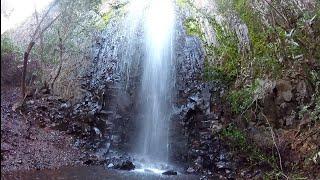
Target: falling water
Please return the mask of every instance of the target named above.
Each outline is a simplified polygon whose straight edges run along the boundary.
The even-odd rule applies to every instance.
[[[146,11],[146,17],[144,25],[145,34],[146,54],[143,69],[142,85],[141,87],[140,96],[142,103],[141,111],[143,115],[142,122],[142,129],[140,139],[140,146],[143,148],[142,153],[145,157],[160,161],[166,162],[168,159],[168,126],[172,107],[171,106],[173,74],[174,70],[172,54],[173,54],[174,15],[174,8],[172,0],[151,0]]]
[[[138,135],[134,140],[137,152],[147,165],[142,166],[149,168],[157,168],[153,166],[149,164],[158,164],[159,161],[162,164],[167,164],[168,160],[168,132],[169,124],[172,108],[172,99],[175,70],[172,56],[174,51],[173,42],[174,35],[175,17],[173,0],[131,0],[127,7],[127,11],[123,26],[119,31],[117,36],[121,45],[121,51],[117,52],[119,60],[116,66],[117,72],[120,74],[121,80],[119,91],[117,97],[119,102],[123,102],[125,95],[130,91],[137,91],[136,107],[138,112],[136,118],[139,127],[139,131]],[[138,76],[140,86],[136,89],[132,89],[136,86],[129,84],[135,81]]]

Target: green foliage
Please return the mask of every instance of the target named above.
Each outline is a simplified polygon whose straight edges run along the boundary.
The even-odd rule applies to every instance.
[[[318,36],[320,32],[320,22],[319,17],[315,16],[320,11],[306,11],[297,15],[294,8],[297,8],[294,2],[288,2],[286,8],[291,9],[292,13],[284,10],[284,5],[277,1],[272,2],[272,7],[269,7],[274,14],[276,20],[270,20],[269,24],[264,21],[259,12],[252,8],[252,1],[246,0],[241,0],[223,1],[218,1],[220,13],[225,16],[232,16],[236,13],[247,27],[250,43],[250,51],[245,53],[239,52],[238,42],[238,38],[235,33],[230,27],[221,25],[214,20],[210,22],[216,33],[218,45],[214,47],[206,46],[207,58],[205,65],[205,80],[219,80],[228,85],[232,85],[235,80],[240,84],[244,82],[246,76],[255,79],[269,77],[267,78],[277,79],[296,70],[292,68],[292,64],[297,64],[304,70],[306,74],[310,74],[312,67],[306,65],[302,60],[307,59],[314,59],[319,62],[320,54],[320,44]],[[249,107],[253,100],[253,86],[237,91],[230,91],[228,99],[231,104],[233,112],[237,114],[242,112]],[[289,19],[291,24],[284,21],[284,19]],[[308,26],[312,19],[312,28]],[[297,21],[292,21],[295,17]],[[317,87],[312,79],[314,86]],[[277,11],[273,10],[277,7]],[[287,70],[283,73],[286,68]]]
[[[189,18],[185,20],[184,24],[185,30],[186,28],[186,33],[191,36],[196,36],[202,39],[204,38],[203,32],[201,31],[199,23],[196,19],[192,18]]]
[[[302,118],[306,115],[310,115],[311,120],[315,122],[320,122],[320,72],[314,71],[314,70],[310,72],[311,79],[311,83],[315,86],[315,92],[312,96],[311,102],[309,104],[305,105],[302,106],[299,112],[299,119],[304,119]]]
[[[103,20],[97,13],[98,9],[101,4],[101,0],[92,0],[94,1],[86,0],[74,1],[64,0],[60,0],[56,6],[58,12],[62,14],[49,29],[42,34],[42,45],[37,42],[31,55],[37,59],[41,59],[45,63],[54,64],[58,64],[59,60],[59,39],[61,36],[64,49],[63,55],[64,59],[69,59],[78,58],[83,55],[82,53],[86,52],[88,48],[91,44],[93,36],[96,32],[100,31],[96,25],[99,24],[98,21],[103,22]],[[59,31],[60,33],[60,37],[59,36]]]
[[[11,39],[7,36],[4,34],[2,35],[1,36],[1,57],[2,57],[7,54],[21,54],[21,49],[13,43]]]
[[[256,92],[259,88],[259,80],[257,79],[249,86],[242,89],[237,90],[233,90],[229,92],[228,96],[226,98],[231,105],[231,111],[237,114],[244,113],[252,104],[255,100]]]
[[[237,67],[243,67],[247,68],[251,64],[253,78],[259,78],[265,75],[269,74],[277,78],[281,73],[282,67],[279,61],[282,50],[281,44],[277,37],[285,37],[285,31],[278,29],[274,29],[271,27],[265,27],[258,13],[255,12],[250,6],[250,1],[246,0],[234,0],[232,1],[219,1],[219,5],[221,13],[228,16],[230,12],[237,12],[242,21],[247,25],[251,46],[251,50],[248,54],[240,55],[237,51],[237,37],[233,34],[230,39],[231,43],[224,43],[226,42],[221,43],[226,46],[224,49],[231,49],[226,53],[234,55],[234,58],[241,59],[241,63],[237,63]],[[221,28],[216,28],[216,32],[218,29],[218,35]],[[211,23],[217,27],[216,23]],[[226,38],[225,38],[221,38],[223,42]],[[232,32],[228,33],[232,35]]]
[[[205,60],[204,73],[204,81],[210,81],[214,80],[221,81],[226,84],[229,84],[234,81],[237,76],[238,72],[239,64],[239,55],[237,45],[237,40],[234,35],[230,32],[222,30],[222,26],[216,24],[215,29],[216,27],[217,37],[220,44],[218,47],[204,43],[204,47],[207,55]],[[199,24],[197,20],[192,18],[188,18],[184,23],[184,25],[188,35],[199,37],[202,41],[205,41],[205,36],[201,29]],[[219,57],[221,63],[213,66],[211,64],[215,57]]]
[[[229,74],[220,67],[209,65],[207,64],[209,64],[208,60],[205,61],[204,74],[204,80],[207,81],[214,81],[214,80],[222,82],[227,85],[229,85],[233,82],[236,77],[231,74]]]
[[[268,165],[277,169],[276,161],[276,157],[268,155],[265,153],[251,142],[249,140],[247,137],[246,133],[238,128],[233,124],[230,124],[230,125],[223,129],[221,133],[221,138],[225,140],[233,151],[237,153],[242,154],[242,153],[248,155],[248,162],[254,165],[262,163],[267,163]]]
[[[242,150],[246,148],[246,136],[242,131],[238,129],[233,125],[232,124],[222,130],[221,135],[223,138],[227,138],[233,142],[234,147],[240,147]]]
[[[313,79],[313,81],[315,85],[315,91],[316,91],[312,98],[315,103],[315,105],[314,109],[311,113],[311,118],[315,121],[316,121],[320,122],[320,72],[318,71],[319,72],[312,71]]]
[[[179,7],[183,8],[187,6],[188,3],[189,5],[189,0],[177,0],[176,2]]]
[[[281,73],[281,66],[278,60],[280,58],[278,55],[282,50],[283,48],[277,39],[285,36],[285,32],[279,28],[275,29],[272,27],[265,27],[263,23],[259,14],[252,9],[250,5],[250,1],[246,0],[233,0],[233,7],[238,13],[241,19],[244,21],[248,28],[251,45],[252,50],[250,56],[254,58],[248,59],[253,61],[253,67],[255,79],[256,78],[260,77],[266,74],[271,74],[277,76]]]
[[[231,105],[231,111],[237,114],[244,112],[252,103],[253,101],[253,93],[252,88],[246,88],[242,90],[236,90],[229,92],[229,96],[227,98]]]
[[[9,37],[7,34],[2,34],[1,37],[1,85],[6,85],[4,84],[11,85],[18,85],[20,81],[21,77],[21,71],[18,67],[18,66],[21,62],[18,61],[23,59],[22,58],[22,52],[20,48],[16,45],[14,43]]]
[[[314,104],[312,103],[301,107],[301,110],[299,112],[299,119],[303,119],[305,115],[311,116],[310,117],[310,119],[315,122],[320,122],[320,96],[316,96],[318,97],[315,97],[315,101]]]
[[[227,84],[229,84],[234,81],[239,73],[239,69],[242,57],[241,56],[238,49],[238,39],[233,31],[228,31],[227,29],[223,29],[223,27],[214,20],[211,20],[211,24],[214,28],[216,33],[216,37],[218,42],[218,46],[212,46],[206,45],[207,58],[205,68],[205,80],[209,81],[212,80],[219,80]],[[215,61],[219,61],[219,63],[215,63],[214,66],[210,66],[210,61]],[[220,58],[217,60],[213,59]]]

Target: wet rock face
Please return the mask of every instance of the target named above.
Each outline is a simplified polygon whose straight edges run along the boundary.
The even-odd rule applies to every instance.
[[[140,71],[141,61],[143,54],[137,52],[142,52],[143,47],[142,42],[142,37],[141,32],[136,32],[136,35],[130,40],[126,34],[127,33],[121,22],[125,20],[121,17],[116,17],[118,18],[112,19],[100,37],[92,47],[92,62],[87,74],[83,79],[82,89],[86,92],[82,103],[75,105],[81,110],[76,113],[81,114],[84,109],[91,109],[86,113],[94,120],[92,121],[100,120],[103,128],[99,128],[100,133],[107,134],[106,142],[111,144],[111,148],[121,149],[122,148],[127,148],[129,140],[133,133],[134,123],[133,119],[136,111],[135,104],[137,97],[137,88],[139,88],[139,78],[141,75],[142,71]],[[137,43],[133,45],[125,42],[128,41]],[[126,59],[130,57],[130,61]]]
[[[186,35],[182,23],[181,18],[177,25],[177,31],[180,31],[180,35],[176,37],[176,73],[176,91],[177,91],[175,107],[175,111],[172,117],[172,121],[170,131],[170,149],[171,159],[176,162],[186,162],[190,165],[189,170],[200,172],[206,169],[212,170],[216,168],[214,162],[218,162],[221,150],[219,138],[213,135],[221,131],[222,126],[221,121],[224,111],[220,101],[224,92],[224,88],[221,84],[214,82],[204,82],[203,77],[204,60],[205,54],[200,39]]]
[[[92,65],[82,85],[85,94],[83,102],[79,103],[74,106],[74,110],[75,114],[87,117],[87,122],[93,124],[100,123],[90,129],[98,136],[104,135],[105,143],[109,143],[111,149],[122,149],[125,151],[129,151],[130,144],[134,144],[131,138],[136,137],[137,130],[136,123],[138,108],[140,103],[137,95],[141,80],[141,65],[144,58],[142,53],[143,43],[143,37],[141,32],[137,32],[132,41],[134,44],[130,47],[123,41],[128,41],[118,20],[112,20],[102,35],[101,39],[96,42],[92,49]],[[183,24],[183,17],[177,17],[175,43],[174,66],[175,72],[175,97],[170,129],[169,128],[170,140],[169,149],[172,161],[179,163],[188,163],[192,169],[199,172],[205,169],[215,169],[214,163],[220,155],[220,143],[218,138],[213,135],[221,130],[221,118],[224,112],[221,103],[221,98],[225,89],[220,84],[215,82],[207,83],[203,81],[203,73],[205,54],[200,39],[186,35]],[[134,53],[129,54],[130,61],[125,61],[123,56],[129,48],[135,48]]]

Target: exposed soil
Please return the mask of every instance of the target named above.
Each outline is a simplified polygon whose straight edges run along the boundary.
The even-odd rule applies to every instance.
[[[12,106],[21,99],[19,88],[13,87],[2,87],[1,90],[1,172],[6,173],[21,170],[57,168],[63,166],[77,165],[81,163],[80,159],[82,154],[80,150],[73,146],[74,138],[66,133],[48,128],[40,128],[36,122],[35,124],[35,118],[30,115],[25,115],[19,111],[18,112],[12,111]]]

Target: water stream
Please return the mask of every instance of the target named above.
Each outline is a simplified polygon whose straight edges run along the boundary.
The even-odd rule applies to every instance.
[[[170,102],[172,98],[172,85],[174,68],[173,61],[173,50],[174,16],[173,6],[171,0],[151,0],[146,13],[146,18],[144,27],[145,31],[146,57],[144,61],[143,70],[142,83],[140,93],[140,98],[143,104],[141,108],[141,113],[143,114],[143,118],[141,126],[142,128],[138,146],[142,147],[142,154],[147,157],[164,162],[168,161],[168,124],[170,117],[172,106]]]
[[[136,140],[135,138],[136,145],[135,149],[141,160],[139,163],[143,167],[155,170],[157,168],[163,168],[163,164],[168,164],[168,129],[172,108],[171,100],[173,95],[174,75],[174,68],[173,57],[174,49],[173,44],[175,25],[175,14],[173,0],[132,0],[129,5],[128,13],[124,25],[126,29],[125,35],[127,40],[125,42],[128,49],[122,57],[120,68],[122,68],[126,78],[125,81],[126,82],[125,89],[128,88],[130,73],[136,66],[132,66],[133,63],[141,62],[139,71],[142,71],[140,82],[142,82],[138,88],[138,114],[136,118],[138,125],[138,135]],[[138,59],[133,58],[137,50],[143,55]],[[137,39],[142,39],[143,40],[138,43],[133,40]]]

